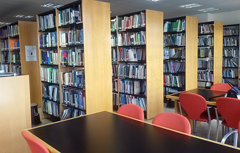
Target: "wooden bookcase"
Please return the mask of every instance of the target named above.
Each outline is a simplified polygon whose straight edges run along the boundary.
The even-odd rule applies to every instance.
[[[116,94],[117,104],[113,105],[113,109],[117,110],[122,104],[120,101],[121,95],[125,96],[129,95],[135,98],[141,97],[146,99],[146,109],[144,112],[145,118],[150,119],[154,117],[158,114],[163,112],[163,85],[162,81],[163,79],[162,75],[157,75],[163,73],[163,63],[159,61],[163,60],[163,55],[162,57],[163,49],[163,12],[156,11],[150,10],[145,10],[137,12],[121,15],[116,16],[117,26],[120,18],[129,17],[136,14],[140,14],[141,12],[145,13],[145,26],[138,28],[134,28],[123,30],[119,30],[117,27],[117,30],[111,32],[112,35],[116,35],[117,40],[117,35],[126,32],[139,32],[144,31],[146,32],[145,37],[145,44],[137,45],[125,45],[119,46],[116,42],[116,46],[112,46],[112,51],[114,48],[117,52],[117,61],[112,62],[113,65],[117,65],[124,64],[128,65],[134,64],[145,65],[146,69],[145,79],[139,79],[119,76],[119,73],[117,69],[117,76],[113,76],[113,80],[117,80],[118,84],[117,91],[113,91],[113,94]],[[125,93],[127,92],[120,92],[120,80],[142,81],[146,81],[146,94],[142,93],[138,95],[130,94]],[[146,49],[146,61],[119,61],[120,56],[119,51],[120,47],[124,49],[137,48]]]
[[[197,58],[198,30],[198,18],[189,16],[185,16],[183,17],[173,18],[164,20],[164,31],[165,29],[164,35],[165,39],[164,52],[164,58],[165,68],[167,67],[167,63],[175,63],[179,64],[183,63],[182,66],[186,68],[183,69],[178,71],[177,70],[171,71],[172,67],[168,68],[168,70],[166,69],[164,73],[165,81],[164,80],[165,86],[164,84],[165,90],[165,95],[170,94],[176,92],[197,88],[197,66],[198,62]],[[183,40],[182,43],[177,44],[175,43],[168,43],[167,39],[168,40],[171,39],[176,36],[181,36],[182,34],[182,41],[185,37],[185,44]],[[181,21],[182,27],[178,30],[173,30],[172,31],[174,22],[178,22],[176,21]],[[176,84],[178,85],[172,83],[172,79],[170,79],[174,77],[181,79],[181,84]],[[173,56],[170,56],[170,52],[173,52],[181,52],[181,54],[176,58],[173,53]],[[171,24],[168,28],[167,23]],[[185,20],[185,26],[182,24]],[[171,80],[169,81],[166,80]]]
[[[201,87],[209,87],[213,84],[220,83],[222,82],[222,67],[223,43],[223,23],[221,22],[215,21],[211,21],[213,22],[209,22],[199,23],[199,39],[202,38],[211,38],[213,39],[213,43],[212,45],[206,44],[203,45],[199,44],[199,53],[201,48],[205,48],[211,50],[212,52],[210,57],[210,55],[206,55],[206,57],[200,58],[198,59],[204,61],[208,61],[208,63],[212,61],[212,63],[210,67],[210,69],[205,67],[206,68],[199,68],[198,71],[206,71],[212,75],[213,75],[213,81],[212,79],[208,80],[198,80],[198,86]],[[201,32],[201,27],[206,27],[206,25],[213,25],[213,31],[207,30],[205,31],[207,32]],[[197,54],[200,55],[200,54],[201,53]]]
[[[47,12],[37,15],[38,29],[38,38],[43,33],[52,32],[56,31],[57,35],[57,45],[53,47],[38,48],[39,59],[39,63],[40,67],[53,67],[58,68],[59,74],[59,83],[53,84],[59,87],[60,99],[54,103],[59,104],[60,110],[60,117],[55,117],[58,121],[63,114],[63,110],[70,108],[78,109],[78,110],[83,111],[87,114],[95,113],[101,111],[112,111],[112,96],[111,92],[112,88],[111,75],[111,56],[110,52],[111,48],[110,41],[110,24],[110,4],[104,2],[85,0],[81,0],[66,5],[51,11]],[[65,86],[61,84],[61,72],[69,72],[73,70],[84,70],[85,78],[85,88],[81,88],[70,86],[69,87],[77,89],[84,90],[86,95],[86,110],[84,110],[62,104],[63,100],[63,89]],[[61,59],[60,50],[67,50],[72,47],[81,47],[84,51],[84,66],[61,66]],[[79,44],[63,46],[60,46],[60,31],[68,31],[71,27],[75,27],[77,26],[83,29],[83,36],[84,44]],[[60,11],[80,4],[81,6],[82,22],[78,23],[62,25],[60,27],[59,20],[59,15]],[[41,50],[57,50],[58,54],[58,65],[50,65],[42,64],[41,57]],[[47,15],[53,13],[56,19],[55,27],[43,31],[39,29],[39,16]],[[48,82],[44,82],[39,79],[41,84],[52,84]],[[44,113],[44,117],[49,117],[50,114]],[[40,87],[41,95],[43,95],[42,91],[42,87]],[[41,41],[38,39],[38,44]],[[42,100],[42,96],[40,99]]]
[[[225,83],[227,79],[228,80],[234,84],[239,86],[239,29],[239,24],[236,24],[232,25],[224,25],[223,28],[223,82]],[[237,66],[226,68],[226,65],[224,64],[225,60],[232,60],[237,63]],[[233,73],[233,75],[229,75],[232,73]]]
[[[30,89],[31,103],[36,103],[41,106],[40,96],[39,92],[40,84],[35,80],[39,80],[40,77],[38,69],[39,69],[38,58],[36,58],[36,61],[26,61],[26,55],[25,46],[35,46],[37,49],[37,41],[36,34],[37,36],[36,29],[37,27],[36,22],[22,21],[18,21],[1,28],[3,29],[7,29],[11,26],[17,25],[18,27],[18,33],[11,35],[9,33],[8,37],[2,38],[1,37],[0,42],[7,41],[8,41],[9,47],[0,52],[2,54],[6,51],[9,55],[9,62],[5,63],[3,61],[2,56],[1,59],[1,64],[7,64],[9,65],[9,72],[14,72],[13,69],[16,66],[20,67],[21,71],[20,75],[29,75],[30,85]],[[19,54],[20,61],[13,61],[11,57],[12,55],[17,53],[18,54]],[[18,47],[14,46],[14,41],[16,41],[18,39],[19,43]]]

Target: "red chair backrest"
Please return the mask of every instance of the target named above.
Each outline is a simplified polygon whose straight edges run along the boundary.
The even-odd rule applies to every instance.
[[[204,98],[200,95],[194,93],[190,93],[182,92],[179,96],[180,103],[182,107],[186,112],[187,113],[187,117],[194,120],[198,120],[199,119],[201,114],[205,111],[206,111],[207,104],[205,98]]]
[[[226,92],[230,90],[231,88],[231,86],[229,84],[225,83],[218,83],[213,85],[212,85],[210,89],[213,90],[225,91]]]
[[[140,120],[144,121],[144,115],[143,110],[140,106],[133,104],[126,104],[122,106],[118,109],[117,113],[120,114],[130,117]]]
[[[240,122],[239,120],[238,127],[238,134],[240,138]]]
[[[229,127],[233,128],[238,129],[238,125],[240,120],[240,100],[235,98],[225,97],[220,97],[222,98],[218,98],[216,102],[217,109],[219,113],[224,119]]]
[[[31,152],[32,153],[49,153],[48,149],[38,140],[31,136],[28,132],[24,131],[22,131],[22,136],[24,137],[28,144],[30,148]]]
[[[152,123],[157,125],[171,129],[185,133],[190,134],[191,134],[191,126],[187,118],[179,114],[173,113],[162,113],[158,115],[153,119]]]

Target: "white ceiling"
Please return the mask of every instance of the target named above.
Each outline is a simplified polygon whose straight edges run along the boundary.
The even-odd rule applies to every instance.
[[[98,0],[101,1],[110,2],[111,6],[112,16],[119,15],[142,10],[146,9],[150,9],[157,10],[164,12],[165,17],[167,18],[181,16],[198,14],[202,13],[197,10],[212,7],[219,8],[219,10],[208,13],[215,13],[231,11],[236,10],[240,10],[240,0],[160,0],[157,2],[153,2],[149,0]],[[48,2],[52,2],[58,4],[67,4],[72,2],[76,0],[72,0],[43,0],[0,0],[0,22],[14,22],[18,20],[24,20],[22,19],[14,18],[15,15],[19,14],[28,15],[32,15],[35,17],[35,15],[49,10],[51,9],[40,7],[40,5]],[[178,7],[181,5],[188,4],[191,3],[198,3],[204,5],[196,8],[189,9],[185,9]],[[29,20],[36,20],[34,18]]]

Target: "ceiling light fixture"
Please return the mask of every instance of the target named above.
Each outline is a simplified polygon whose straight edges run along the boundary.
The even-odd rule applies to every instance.
[[[19,15],[15,15],[14,17],[19,18],[33,18],[33,16],[31,15],[27,15],[17,14]]]
[[[180,5],[179,7],[184,8],[188,8],[186,9],[190,8],[193,8],[203,6],[201,4],[195,3],[191,3],[193,4]]]
[[[158,0],[150,0],[154,2],[160,1]]]
[[[52,8],[58,8],[64,5],[60,4],[57,4],[49,2],[48,3],[42,4],[41,7]]]
[[[0,22],[0,25],[7,25],[11,23],[4,22]]]
[[[197,11],[203,12],[207,12],[219,10],[218,8],[210,7],[212,8],[200,9]]]

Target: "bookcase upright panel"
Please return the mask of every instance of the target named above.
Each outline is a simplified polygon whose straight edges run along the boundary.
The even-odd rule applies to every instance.
[[[110,33],[110,3],[100,2],[96,1],[82,0],[83,21],[84,32],[85,68],[85,75],[86,97],[86,108],[87,113],[93,113],[101,111],[112,111],[112,95],[111,58],[111,54]]]
[[[218,21],[214,21],[214,84],[218,83],[222,83],[222,64],[223,60],[222,62],[223,52],[223,23]]]
[[[146,10],[146,63],[147,71],[146,75],[147,85],[146,89],[147,91],[147,119],[153,118],[160,113],[163,113],[164,104],[163,103],[163,75],[159,75],[159,74],[163,74],[163,61],[163,48],[163,12],[156,11],[150,10]]]
[[[38,59],[38,55],[36,50],[37,61],[26,61],[26,57],[25,46],[35,46],[37,50],[38,47],[37,42],[37,36],[36,38],[37,32],[37,27],[36,22],[20,21],[18,21],[19,31],[20,46],[21,58],[21,64],[22,74],[25,75],[29,75],[30,87],[31,104],[32,103],[37,103],[40,108],[42,105],[41,100],[40,102],[41,95],[39,91],[39,90],[41,86],[40,82],[38,81],[40,78],[39,68]]]
[[[185,69],[186,70],[185,75],[186,83],[185,90],[189,90],[197,88],[197,74],[198,54],[197,49],[198,51],[198,44],[197,46],[198,38],[198,18],[189,16],[186,16],[186,49],[185,53],[186,58]]]

